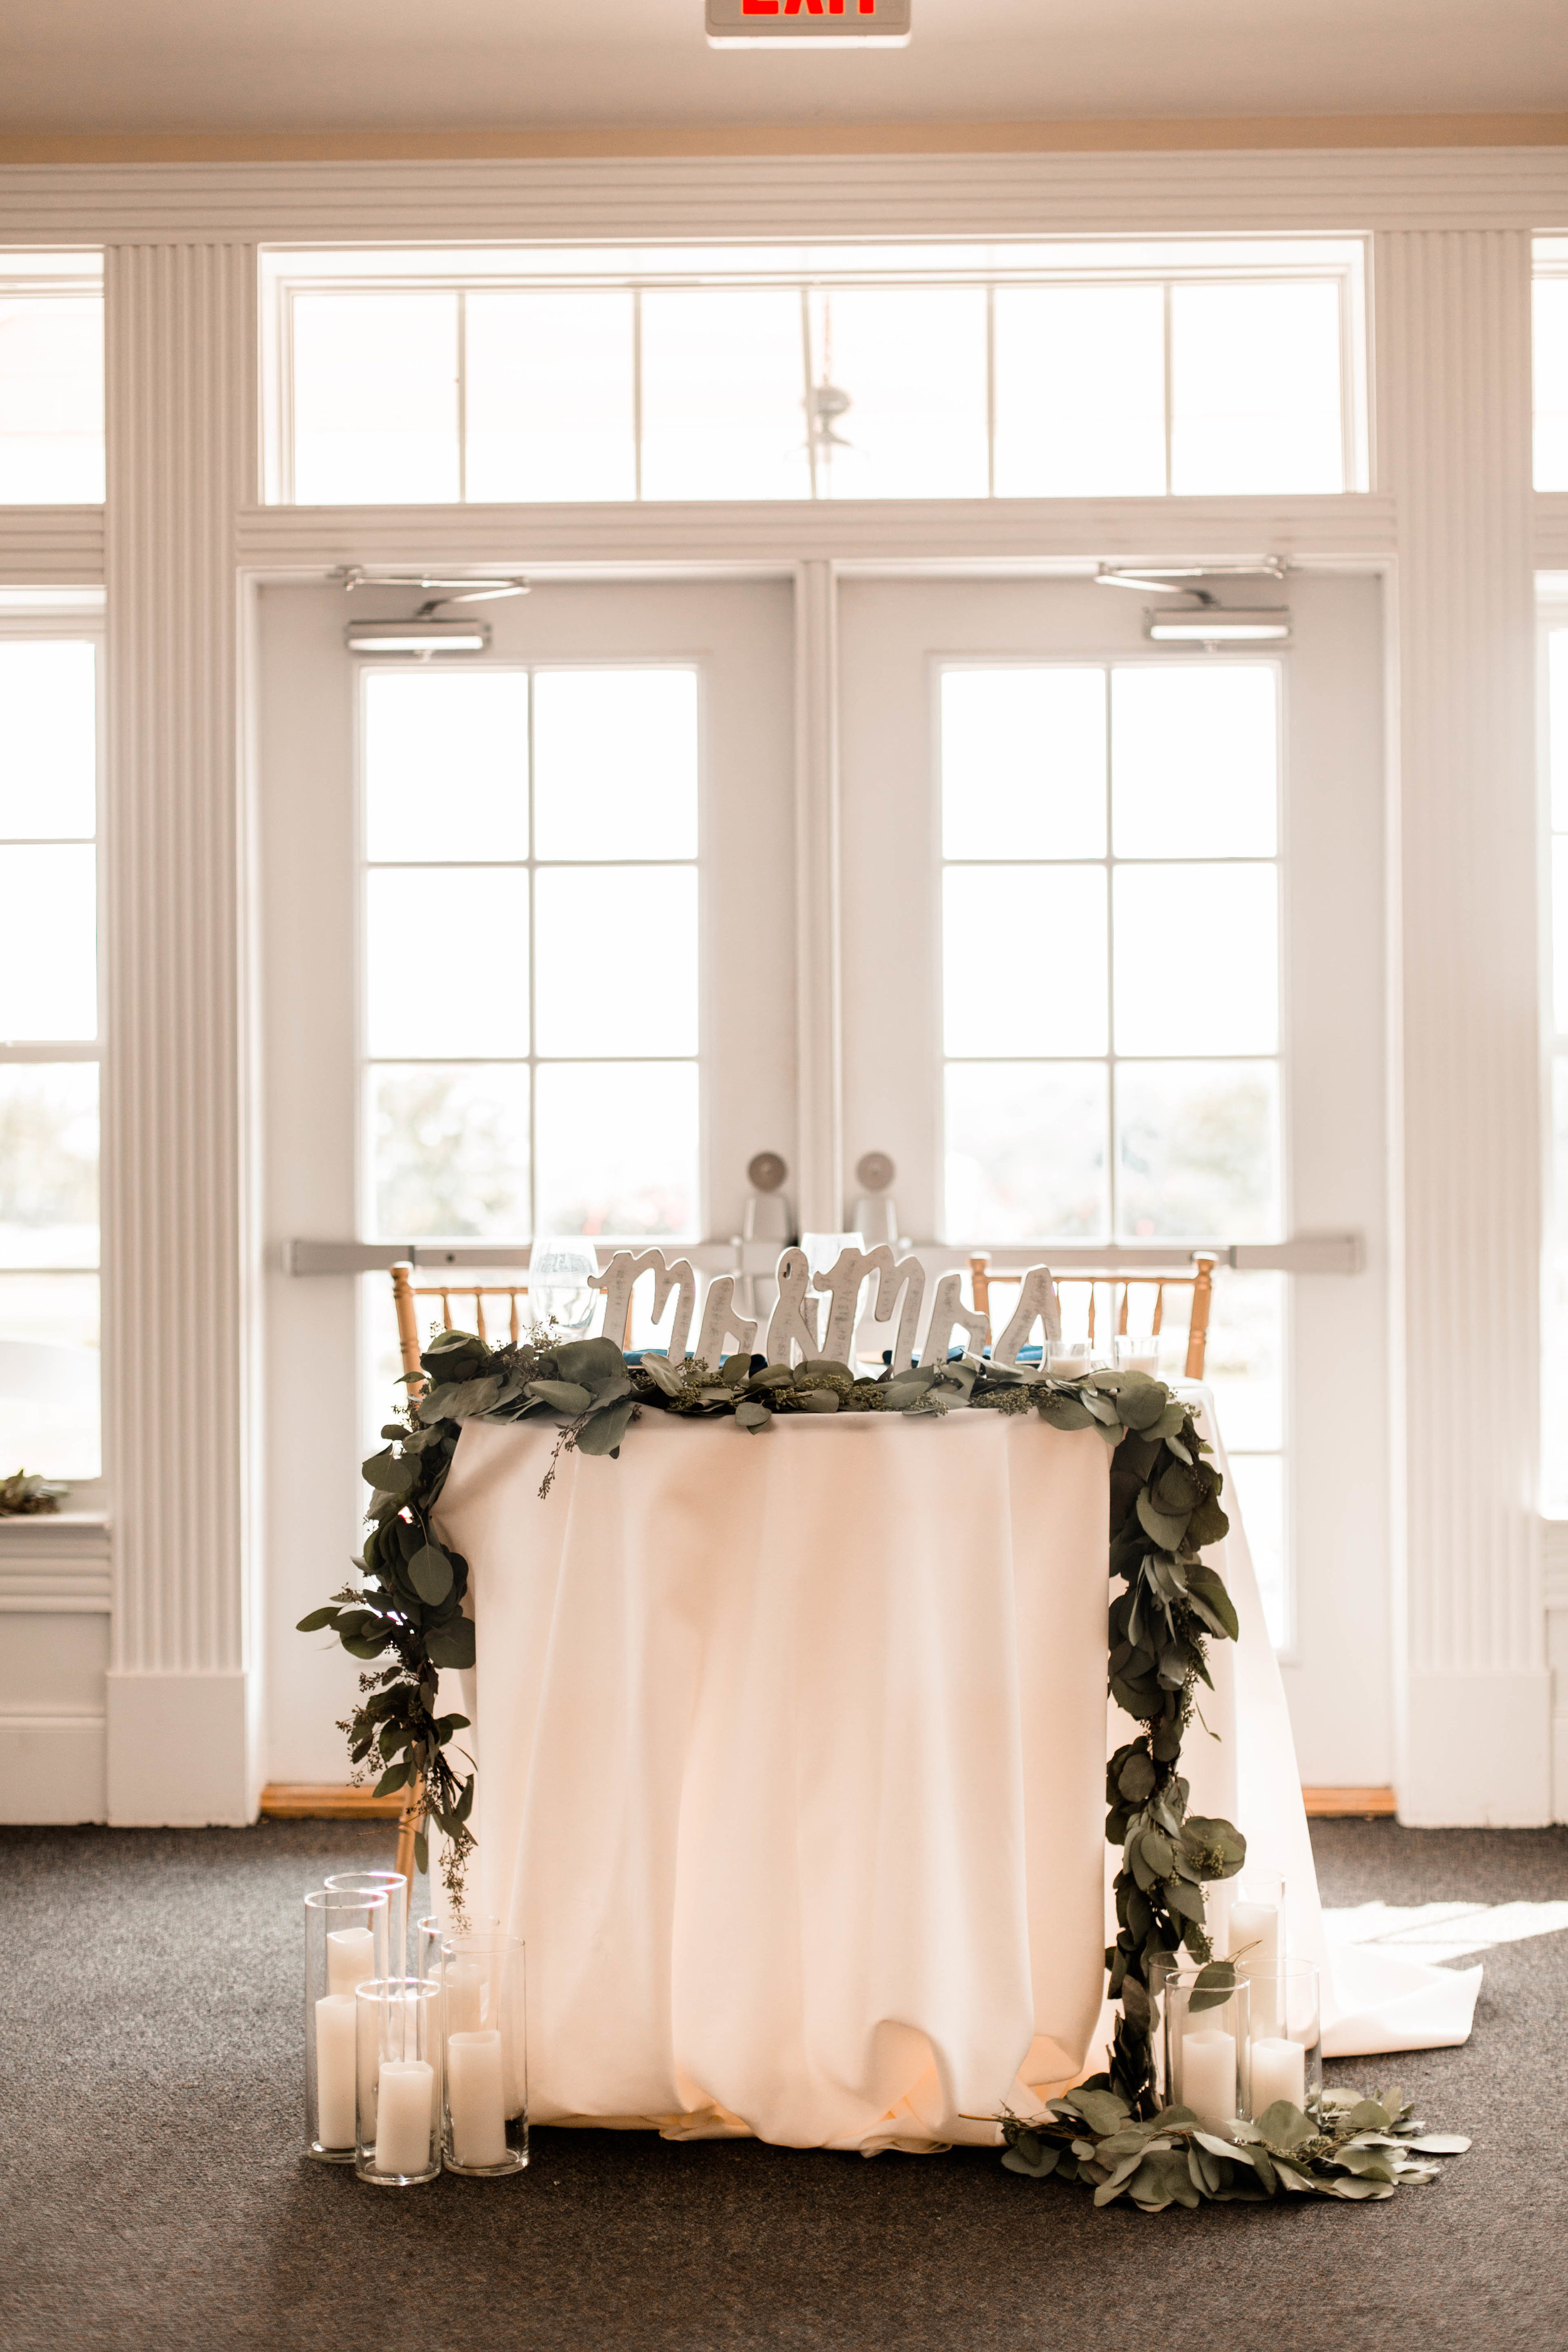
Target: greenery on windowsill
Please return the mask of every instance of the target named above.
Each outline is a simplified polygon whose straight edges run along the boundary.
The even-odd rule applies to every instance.
[[[37,1475],[19,1470],[15,1475],[0,1480],[0,1517],[52,1515],[59,1512],[61,1501],[71,1493],[68,1485],[47,1481]]]

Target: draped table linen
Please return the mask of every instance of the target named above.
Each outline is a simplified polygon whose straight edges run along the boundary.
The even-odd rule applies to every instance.
[[[1000,2101],[1025,2111],[1103,2060],[1102,1955],[1109,1870],[1103,1826],[1109,1448],[1094,1430],[1062,1433],[1028,1415],[960,1409],[943,1416],[781,1416],[763,1433],[645,1411],[614,1460],[561,1453],[549,1495],[539,1496],[561,1433],[553,1423],[466,1424],[436,1515],[440,1537],[469,1559],[478,1664],[464,1679],[479,1777],[471,1904],[527,1942],[532,2117],[872,2152],[989,2141]],[[1449,1972],[1360,1953],[1384,1975],[1338,1993],[1321,1916],[1285,1703],[1229,1482],[1232,1536],[1207,1555],[1232,1586],[1243,1639],[1210,1646],[1216,1687],[1185,1745],[1194,1811],[1229,1814],[1290,1887],[1292,1949],[1323,1962],[1329,2051],[1418,2046],[1399,2032],[1463,2040],[1475,1991]],[[1128,1719],[1110,1711],[1110,1745],[1130,1737]],[[1213,1439],[1213,1399],[1197,1392]]]

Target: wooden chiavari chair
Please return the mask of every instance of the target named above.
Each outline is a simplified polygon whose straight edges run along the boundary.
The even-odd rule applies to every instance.
[[[1188,1380],[1201,1380],[1204,1374],[1215,1254],[1196,1251],[1188,1268],[1138,1270],[1077,1268],[1054,1277],[1058,1295],[1069,1286],[1089,1285],[1088,1333],[1091,1342],[1096,1333],[1097,1286],[1110,1286],[1118,1337],[1128,1334],[1129,1295],[1133,1287],[1152,1287],[1154,1296],[1151,1330],[1155,1337],[1161,1333],[1166,1291],[1186,1289],[1192,1293],[1184,1371]],[[990,1293],[994,1287],[1020,1285],[1022,1274],[993,1275],[986,1253],[973,1253],[968,1260],[975,1310],[990,1315]]]
[[[416,1301],[423,1299],[440,1300],[442,1329],[454,1328],[451,1299],[474,1299],[477,1337],[488,1340],[484,1302],[488,1297],[508,1300],[510,1338],[515,1343],[522,1334],[520,1304],[528,1296],[528,1282],[500,1286],[452,1283],[416,1286],[411,1279],[415,1268],[407,1261],[395,1263],[391,1269],[393,1297],[403,1367],[410,1399],[421,1394],[425,1384],[420,1367],[422,1346]],[[414,1878],[414,1843],[423,1790],[422,1776],[410,1785],[400,1817],[395,1868],[405,1876],[411,1891]]]

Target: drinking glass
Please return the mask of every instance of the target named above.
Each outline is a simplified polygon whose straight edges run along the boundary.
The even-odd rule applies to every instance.
[[[305,1895],[305,2105],[309,2153],[323,2161],[348,2163],[354,2158],[356,2084],[355,1994],[360,1981],[385,1978],[387,1962],[389,1904],[385,1893],[360,1894],[324,1888]]]
[[[528,1278],[529,1321],[542,1325],[552,1322],[562,1338],[575,1339],[586,1334],[600,1297],[590,1286],[590,1278],[598,1272],[597,1258],[592,1244],[580,1237],[541,1237],[531,1244]]]
[[[1087,1337],[1072,1339],[1050,1339],[1046,1342],[1046,1370],[1051,1378],[1060,1380],[1075,1380],[1086,1377],[1093,1368],[1093,1349]]]
[[[355,2168],[358,2178],[381,2186],[405,2187],[435,2179],[441,2168],[441,2089],[437,2066],[439,1987],[435,1980],[395,1976],[362,1984],[356,1991],[357,2120]]]
[[[521,2171],[529,2161],[524,1946],[495,1926],[448,1936],[442,1944],[445,2116],[444,2159],[447,2169],[466,2178],[500,2178]]]

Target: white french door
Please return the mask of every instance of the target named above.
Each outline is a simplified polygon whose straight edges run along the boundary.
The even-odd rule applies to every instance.
[[[398,1392],[386,1274],[353,1271],[411,1244],[426,1258],[450,1245],[453,1282],[503,1278],[535,1234],[554,1231],[679,1244],[740,1231],[750,1159],[762,1150],[792,1156],[795,1128],[793,600],[788,583],[563,584],[543,581],[523,600],[484,606],[494,635],[483,656],[422,663],[350,654],[343,628],[372,599],[328,586],[264,588],[258,626],[266,1186],[269,1265],[268,1402],[279,1472],[268,1494],[267,1623],[272,1778],[331,1779],[341,1772],[342,1660],[291,1633],[296,1619],[343,1580],[363,1501],[354,1465]],[[336,1271],[299,1281],[282,1270],[288,1245],[315,1239]],[[289,1440],[302,1391],[312,1398],[309,1449]],[[373,609],[401,612],[408,600],[387,593]]]
[[[858,578],[836,586],[844,1220],[867,1152],[891,1156],[900,1229],[939,1256],[976,1247],[1069,1268],[1119,1250],[1179,1261],[1198,1243],[1237,1253],[1219,1276],[1208,1364],[1287,1673],[1307,1779],[1377,1784],[1390,1779],[1387,1507],[1380,588],[1370,579],[1291,577],[1294,642],[1279,658],[1165,651],[1143,641],[1140,600],[1079,581]],[[269,1496],[268,1616],[274,1778],[331,1778],[343,1662],[299,1643],[289,1628],[342,1576],[363,1498],[353,1471],[396,1371],[384,1275],[353,1272],[396,1244],[452,1248],[468,1279],[550,1229],[713,1245],[742,1231],[749,1160],[764,1150],[794,1161],[805,1115],[834,1084],[796,984],[795,941],[822,936],[821,909],[798,906],[796,874],[821,875],[822,779],[795,771],[798,664],[822,656],[786,582],[540,583],[524,602],[488,606],[494,641],[483,657],[414,667],[350,656],[339,588],[267,588],[258,625],[270,1407],[279,1475]],[[1359,1236],[1361,1272],[1308,1273],[1313,1236]],[[283,1245],[316,1237],[335,1270],[303,1282],[282,1272]],[[302,1383],[312,1400],[309,1456],[287,1438]]]
[[[1304,1777],[1336,1783],[1389,1779],[1385,1222],[1380,590],[1373,580],[1291,578],[1294,643],[1278,657],[1151,646],[1137,596],[1086,581],[846,580],[839,590],[845,1144],[847,1165],[872,1150],[895,1160],[900,1224],[916,1237],[1044,1257],[1063,1272],[1118,1251],[1180,1265],[1197,1244],[1237,1252],[1217,1278],[1208,1367],[1293,1704]],[[1358,1235],[1363,1270],[1349,1276],[1289,1272],[1318,1256],[1302,1236]]]

